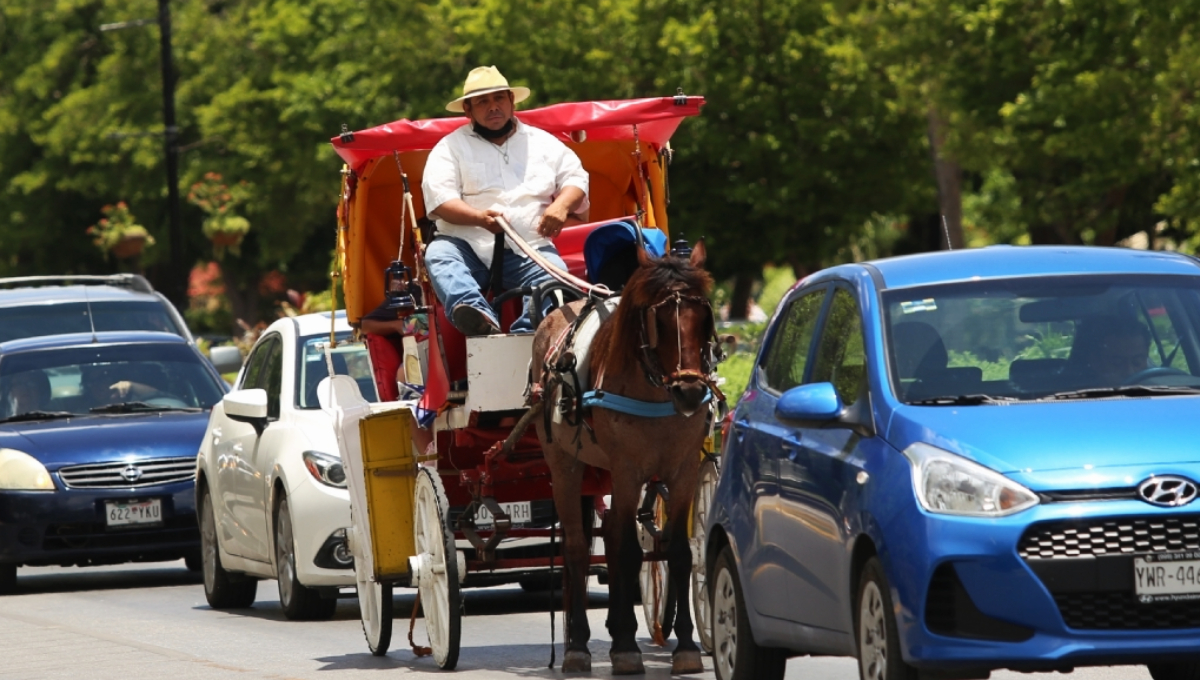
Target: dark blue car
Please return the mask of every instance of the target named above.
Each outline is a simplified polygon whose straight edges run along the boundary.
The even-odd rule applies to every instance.
[[[1200,678],[1200,436],[1200,260],[1179,254],[1102,248],[994,247],[911,256],[835,267],[805,278],[786,296],[769,327],[747,390],[729,419],[719,477],[707,524],[706,560],[718,678],[782,678],[787,657],[800,654],[857,656],[862,679],[985,678],[992,669],[1065,670],[1087,665],[1146,664],[1154,680]]]
[[[195,461],[212,406],[221,399],[227,387],[206,359],[181,336],[151,332],[112,332],[38,337],[0,343],[0,594],[14,590],[20,565],[94,565],[186,559],[189,569],[200,569],[199,539],[194,502]]]

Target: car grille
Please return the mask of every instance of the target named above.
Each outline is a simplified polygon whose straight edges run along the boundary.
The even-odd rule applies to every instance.
[[[1018,553],[1040,577],[1048,567],[1059,563],[1058,580],[1042,582],[1050,589],[1066,626],[1080,630],[1154,630],[1200,628],[1200,601],[1141,603],[1135,595],[1132,574],[1132,563],[1135,555],[1200,550],[1200,515],[1175,515],[1166,517],[1099,518],[1090,520],[1071,520],[1038,524],[1029,527],[1018,544]],[[1095,585],[1086,585],[1088,573],[1100,574]],[[1077,567],[1063,563],[1073,559],[1080,559]]]
[[[1066,521],[1034,525],[1027,530],[1018,546],[1018,552],[1024,559],[1049,559],[1121,554],[1183,551],[1200,549],[1200,518],[1193,516],[1174,516],[1170,517],[1108,519],[1084,521]]]
[[[186,514],[166,518],[161,525],[129,528],[116,531],[110,530],[102,523],[57,524],[48,526],[42,544],[42,549],[48,552],[71,550],[119,550],[143,548],[150,551],[165,545],[199,541],[198,523],[194,515]]]
[[[1143,630],[1193,628],[1200,627],[1200,602],[1171,602],[1148,604],[1139,603],[1132,592],[1056,593],[1055,600],[1067,626],[1077,629],[1100,629]]]
[[[108,488],[139,488],[194,480],[196,461],[194,457],[171,458],[72,466],[60,469],[59,474],[64,484],[69,488],[95,489]]]

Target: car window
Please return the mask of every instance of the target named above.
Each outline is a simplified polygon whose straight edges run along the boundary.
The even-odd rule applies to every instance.
[[[303,409],[315,409],[320,407],[317,396],[317,387],[322,379],[330,374],[325,358],[325,348],[328,343],[328,334],[302,338],[298,360],[299,364],[296,379],[296,407]],[[370,402],[378,402],[378,397],[366,344],[349,342],[350,334],[346,333],[337,337],[339,344],[331,350],[331,360],[336,374],[349,376],[357,382],[362,396]]]
[[[183,332],[159,302],[130,300],[92,302],[90,306],[91,316],[89,321],[89,305],[85,302],[37,304],[0,308],[0,342],[29,337],[92,332],[94,323],[96,332],[140,330],[168,332],[183,336]]]
[[[889,355],[897,396],[908,401],[971,394],[1030,399],[1081,389],[1116,388],[1133,384],[1200,388],[1200,282],[1197,277],[1167,276],[1107,275],[1101,276],[1039,277],[972,282],[885,292],[884,298],[890,341]]]
[[[272,345],[278,344],[278,336],[273,334],[260,340],[252,350],[247,360],[245,369],[242,374],[239,389],[266,388],[262,381]]]
[[[768,386],[774,390],[782,392],[800,384],[804,376],[814,331],[826,290],[822,289],[802,295],[793,301],[785,311],[772,338],[763,366],[763,375]]]
[[[821,332],[821,338],[817,347],[816,361],[810,382],[831,382],[844,403],[849,404],[855,402],[862,391],[866,381],[863,329],[859,308],[851,292],[844,288],[835,288]]]
[[[276,420],[280,414],[280,404],[283,366],[282,355],[282,342],[276,339],[270,347],[263,373],[260,378],[263,387],[267,393],[267,417]]]
[[[35,411],[50,411],[86,414],[115,404],[141,402],[152,407],[210,409],[221,397],[224,390],[198,354],[189,345],[129,344],[58,348],[12,354],[0,361],[0,417],[8,418]]]

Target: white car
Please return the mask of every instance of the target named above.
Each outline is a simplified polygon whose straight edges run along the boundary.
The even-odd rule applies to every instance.
[[[232,391],[214,407],[197,461],[196,504],[201,533],[205,595],[213,609],[249,607],[255,600],[258,579],[277,579],[280,605],[288,619],[299,620],[325,619],[333,616],[339,587],[355,586],[353,559],[345,543],[345,528],[351,525],[348,490],[332,421],[317,402],[317,385],[329,375],[329,367],[356,380],[365,399],[378,401],[365,345],[348,342],[351,331],[343,312],[337,312],[333,326],[338,342],[325,357],[331,331],[330,312],[279,319],[265,330],[252,349]]]

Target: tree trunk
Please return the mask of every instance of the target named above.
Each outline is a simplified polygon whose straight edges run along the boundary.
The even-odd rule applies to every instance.
[[[961,194],[962,174],[961,168],[955,160],[946,156],[944,147],[947,129],[946,122],[936,107],[931,105],[928,111],[928,131],[935,176],[937,183],[940,209],[943,221],[944,237],[941,242],[946,249],[960,249],[964,247],[964,240],[962,224],[962,198]]]
[[[233,335],[240,336],[245,330],[236,323],[240,320],[252,328],[258,321],[258,311],[259,294],[257,282],[247,283],[236,272],[227,260],[220,269],[225,286],[225,294],[230,304],[232,314],[235,324],[230,330]]]
[[[755,277],[743,273],[735,276],[729,307],[728,320],[744,320],[748,318],[750,298]]]

